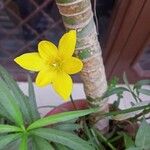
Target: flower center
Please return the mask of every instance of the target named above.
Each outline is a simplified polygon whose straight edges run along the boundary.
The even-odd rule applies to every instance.
[[[62,62],[59,60],[54,60],[50,65],[56,69],[61,69]]]
[[[57,63],[53,63],[52,65],[53,67],[57,67],[59,65]]]

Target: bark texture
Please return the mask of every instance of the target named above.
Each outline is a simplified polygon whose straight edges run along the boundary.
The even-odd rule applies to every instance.
[[[84,68],[80,74],[82,80],[84,84],[84,88],[87,99],[89,103],[92,107],[99,106],[102,112],[103,111],[108,111],[108,107],[107,100],[101,100],[100,98],[106,90],[107,88],[107,84],[104,66],[102,57],[101,53],[101,49],[97,36],[96,27],[93,18],[93,14],[91,6],[91,1],[89,0],[56,0],[57,5],[65,26],[67,30],[74,29],[78,30],[77,31],[77,44],[75,54],[78,57],[82,60],[84,64]],[[104,130],[103,129],[108,127],[108,119],[106,118],[101,118],[99,122],[98,120],[97,126],[100,130]]]

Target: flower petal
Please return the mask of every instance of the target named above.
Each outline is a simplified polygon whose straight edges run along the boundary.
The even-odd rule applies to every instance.
[[[54,59],[58,54],[58,51],[56,46],[52,43],[48,41],[44,40],[40,42],[39,42],[38,46],[38,50],[41,57],[46,60],[50,61]]]
[[[37,76],[36,79],[35,83],[36,83],[37,86],[42,87],[52,83],[53,80],[56,74],[56,73],[53,68],[47,68],[45,69],[40,71]]]
[[[63,71],[64,71],[68,74],[74,74],[80,71],[81,71],[82,67],[83,69],[83,64],[81,60],[77,58],[73,57],[66,59],[63,61],[63,63],[62,67]]]
[[[34,52],[32,53],[27,53],[15,58],[14,61],[18,64],[23,68],[31,71],[39,71],[44,67],[44,63],[42,59],[39,54],[40,53]]]
[[[71,77],[69,75],[62,71],[58,71],[60,72],[57,72],[57,75],[54,80],[52,84],[52,85],[54,89],[64,100],[68,100],[70,95],[71,95],[72,89],[73,86]]]
[[[73,54],[75,49],[76,43],[76,30],[70,30],[69,32],[64,34],[61,39],[60,39],[58,48],[60,57],[64,58],[69,57],[71,57]]]

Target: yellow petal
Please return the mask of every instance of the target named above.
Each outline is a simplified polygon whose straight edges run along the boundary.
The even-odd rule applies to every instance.
[[[71,57],[73,54],[75,49],[76,43],[76,30],[70,30],[69,32],[63,35],[59,42],[59,44],[58,48],[60,57],[64,58],[69,57]]]
[[[58,51],[56,46],[52,43],[48,41],[42,41],[40,42],[39,42],[38,46],[38,50],[41,57],[46,60],[49,61],[53,60],[58,54]]]
[[[38,74],[36,78],[36,81],[35,82],[37,86],[42,87],[52,83],[52,82],[54,78],[56,73],[53,68],[46,68],[42,70],[38,73]]]
[[[64,60],[63,62],[62,69],[68,74],[74,74],[80,71],[81,71],[82,67],[83,69],[83,64],[81,60],[77,58],[73,57],[71,57],[69,58]]]
[[[61,71],[57,72],[57,74],[52,84],[52,85],[54,89],[64,100],[68,100],[70,95],[71,95],[72,90],[72,86],[73,86],[71,77],[67,74],[64,72]]]
[[[39,54],[35,52],[31,53],[27,53],[15,58],[14,61],[18,64],[23,68],[31,71],[39,71],[44,67],[44,63]]]

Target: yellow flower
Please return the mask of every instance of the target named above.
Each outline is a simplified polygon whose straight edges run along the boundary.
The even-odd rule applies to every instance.
[[[63,35],[59,42],[58,48],[52,43],[48,41],[43,41],[39,42],[38,47],[38,52],[27,53],[20,56],[13,60],[23,68],[28,70],[33,71],[39,72],[36,78],[36,85],[41,87],[46,85],[51,84],[55,91],[65,100],[67,100],[71,94],[73,85],[72,80],[69,74],[74,74],[82,70],[83,65],[81,61],[77,58],[73,57],[72,56],[74,52],[76,44],[76,30],[72,30],[67,33]]]

